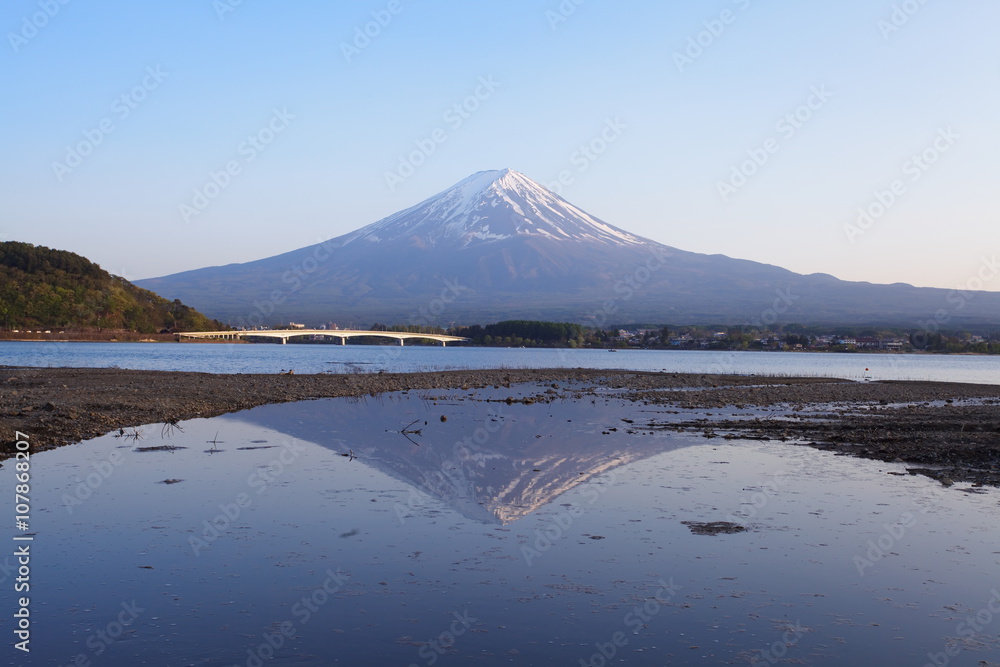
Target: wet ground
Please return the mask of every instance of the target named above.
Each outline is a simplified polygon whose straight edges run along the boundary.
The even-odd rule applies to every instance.
[[[682,425],[720,417],[716,410],[627,400],[611,387],[580,381],[494,387],[431,389],[263,406],[219,417],[139,426],[33,457],[32,653],[28,659],[10,649],[8,664],[208,665],[793,664],[979,664],[1000,661],[1000,542],[996,520],[1000,491],[956,480],[951,486],[907,472],[907,465],[859,459],[781,442],[712,438]],[[2,604],[14,609],[10,556],[0,566]],[[0,470],[1,492],[10,497],[14,480],[11,461]],[[0,624],[10,637],[10,613]]]
[[[406,390],[498,388],[521,382],[584,382],[584,390],[615,388],[626,399],[682,410],[703,409],[715,419],[734,417],[720,426],[728,436],[803,441],[849,454],[882,460],[907,462],[946,483],[956,479],[994,485],[1000,484],[1000,385],[935,382],[862,382],[824,378],[803,378],[566,369],[508,369],[360,375],[216,375],[201,373],[100,369],[0,367],[0,430],[33,432],[36,452],[138,425],[219,415],[256,406],[324,397],[371,396]],[[10,442],[0,442],[0,460],[13,454]],[[697,431],[703,425],[695,421],[685,425],[660,425]],[[823,419],[799,419],[817,411],[823,413]]]

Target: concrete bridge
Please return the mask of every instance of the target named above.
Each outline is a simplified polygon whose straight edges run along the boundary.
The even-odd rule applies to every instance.
[[[177,334],[179,340],[196,340],[200,339],[233,340],[244,338],[271,338],[280,339],[282,344],[286,344],[289,338],[307,336],[321,336],[340,339],[340,344],[345,345],[348,338],[357,337],[382,337],[396,339],[402,347],[405,339],[427,339],[440,342],[442,346],[446,346],[447,342],[460,342],[470,340],[466,338],[445,335],[387,331],[291,329],[287,330],[216,331],[212,332],[185,332]]]

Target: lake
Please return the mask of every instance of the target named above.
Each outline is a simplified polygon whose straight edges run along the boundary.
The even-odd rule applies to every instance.
[[[868,377],[878,380],[929,380],[1000,384],[1000,357],[964,355],[689,351],[554,349],[405,346],[226,344],[0,342],[0,365],[66,367],[114,367],[150,370],[194,371],[216,373],[275,373],[291,369],[297,373],[404,372],[457,369],[574,367],[652,371],[834,377],[858,380]]]
[[[1000,660],[1000,563],[996,489],[959,484],[947,489],[928,478],[906,475],[904,465],[861,460],[788,444],[740,440],[722,441],[642,427],[644,423],[691,419],[694,411],[669,411],[623,400],[565,383],[560,387],[525,385],[504,389],[404,392],[363,399],[329,399],[260,407],[215,418],[145,426],[32,457],[31,564],[32,653],[23,656],[7,646],[8,664],[17,665],[503,665],[738,665],[811,664],[973,665]],[[14,556],[0,562],[2,621],[11,645]],[[746,530],[730,534],[698,534],[691,522],[721,521]],[[0,468],[0,494],[13,499],[13,464]],[[436,351],[417,350],[408,362],[426,363]],[[504,401],[507,396],[546,398],[529,404]],[[291,355],[324,355],[343,350],[306,350]],[[641,358],[642,353],[605,354],[618,360]]]

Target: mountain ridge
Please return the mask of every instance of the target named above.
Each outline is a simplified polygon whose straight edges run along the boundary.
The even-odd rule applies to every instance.
[[[475,243],[502,240],[518,235],[535,235],[554,238],[585,238],[603,243],[636,244],[649,241],[608,224],[590,215],[516,171],[504,169],[477,172],[447,189],[417,204],[346,235],[340,248],[359,241],[382,242],[398,240],[405,235],[409,237],[422,229],[426,233],[424,237],[432,246],[438,241],[456,240],[461,248]],[[525,208],[530,208],[535,215],[534,219],[526,215]],[[566,231],[567,224],[574,231]],[[501,208],[499,212],[488,209]]]
[[[334,239],[252,262],[200,269],[136,282],[141,286],[188,302],[239,327],[293,320],[343,323],[375,320],[426,324],[479,323],[509,319],[563,320],[599,326],[637,321],[688,323],[798,322],[805,324],[868,324],[910,326],[948,306],[949,290],[842,281],[828,274],[798,274],[780,267],[731,257],[687,252],[634,234],[596,218],[518,172],[508,169],[478,172],[415,205]],[[950,323],[1000,324],[1000,293],[979,292],[962,307],[947,311]]]

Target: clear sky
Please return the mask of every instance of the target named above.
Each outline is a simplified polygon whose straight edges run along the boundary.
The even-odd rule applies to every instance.
[[[431,196],[476,171],[509,167],[559,191],[565,198],[607,222],[681,249],[751,259],[806,273],[825,272],[844,279],[944,287],[964,286],[1000,248],[1000,103],[1000,4],[993,0],[841,0],[837,2],[522,0],[455,2],[420,0],[202,0],[158,1],[6,0],[0,8],[0,81],[4,95],[0,105],[0,238],[72,250],[131,280],[269,256],[344,234]],[[1000,291],[1000,276],[982,287]]]

